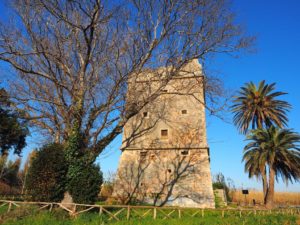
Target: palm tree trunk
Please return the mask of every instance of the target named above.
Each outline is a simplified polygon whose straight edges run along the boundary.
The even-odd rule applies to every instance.
[[[272,164],[269,169],[269,185],[266,198],[266,207],[269,208],[273,208],[274,194],[274,188],[275,174],[275,170]]]
[[[266,205],[266,201],[268,190],[269,186],[268,188],[268,184],[266,170],[266,166],[264,166],[261,168],[261,172],[263,187],[263,197],[264,205]],[[258,129],[263,129],[262,123],[259,123],[258,125]]]
[[[266,204],[266,198],[268,190],[268,185],[266,171],[266,167],[264,166],[261,170],[262,181],[263,185],[263,196],[264,204]]]

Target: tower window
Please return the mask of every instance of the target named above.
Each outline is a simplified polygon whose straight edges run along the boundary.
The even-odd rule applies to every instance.
[[[141,161],[145,161],[147,154],[147,152],[145,151],[141,151],[140,154],[140,159]]]
[[[148,112],[143,112],[143,116],[144,118],[148,118],[149,115]]]
[[[181,153],[182,156],[186,156],[189,155],[189,150],[182,150]]]
[[[189,166],[186,170],[190,173],[195,173],[195,169],[194,165],[190,165],[192,166]]]
[[[150,158],[151,160],[155,160],[156,156],[155,154],[151,154]]]
[[[182,110],[181,113],[183,114],[187,114],[187,110]]]
[[[170,173],[173,171],[170,169],[167,170],[169,174]]]
[[[161,129],[161,138],[163,139],[167,139],[168,137],[168,130],[167,129],[163,129],[162,131]]]
[[[166,89],[161,90],[162,93],[167,93],[169,91]]]

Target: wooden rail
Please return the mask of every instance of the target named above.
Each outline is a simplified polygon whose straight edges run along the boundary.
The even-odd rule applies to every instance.
[[[22,201],[0,200],[0,208],[8,205],[7,212],[10,212],[14,207],[18,208],[22,206],[34,205],[37,206],[37,210],[47,210],[51,211],[55,207],[61,208],[66,211],[72,216],[76,216],[82,213],[87,212],[93,210],[97,210],[100,216],[106,215],[109,221],[114,220],[120,221],[121,220],[120,216],[123,212],[123,218],[129,220],[132,216],[136,216],[142,219],[146,217],[151,215],[152,219],[157,219],[159,215],[161,219],[179,218],[179,219],[183,217],[183,215],[191,217],[199,216],[203,218],[207,212],[218,212],[222,218],[228,213],[236,213],[238,217],[253,215],[267,215],[273,213],[279,214],[300,215],[300,208],[291,208],[270,210],[264,209],[207,209],[193,208],[171,207],[142,206],[120,205],[92,205],[86,204],[68,203],[46,202],[30,202]]]

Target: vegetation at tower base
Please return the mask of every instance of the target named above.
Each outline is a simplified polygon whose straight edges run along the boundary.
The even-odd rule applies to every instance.
[[[87,149],[82,140],[82,136],[80,133],[78,123],[75,122],[72,133],[68,141],[68,144],[65,152],[68,165],[67,180],[67,190],[71,195],[74,202],[78,203],[82,203],[91,204],[95,202],[98,194],[99,194],[100,187],[103,181],[102,174],[99,167],[93,164],[94,159],[89,158],[89,152],[86,153]]]
[[[275,83],[270,84],[265,84],[265,81],[261,81],[257,87],[253,82],[247,83],[243,88],[242,86],[237,96],[235,96],[233,100],[232,111],[234,115],[233,121],[241,133],[245,134],[251,129],[267,129],[274,125],[282,128],[287,125],[288,120],[287,113],[291,107],[289,103],[283,100],[279,100],[278,97],[283,95],[287,93],[274,91],[275,89]],[[268,191],[267,175],[267,171],[266,164],[262,163],[259,166],[255,167],[255,171],[250,172],[257,177],[262,179],[263,188],[263,192],[265,197],[265,205]]]
[[[26,190],[32,200],[37,201],[43,201],[58,202],[62,200],[64,195],[65,189],[66,180],[67,166],[65,162],[64,150],[62,145],[53,143],[44,146],[38,151],[33,159],[28,172],[25,187],[26,185]]]
[[[273,207],[274,195],[275,178],[277,181],[280,176],[285,183],[296,181],[300,180],[300,135],[290,130],[271,127],[267,129],[260,129],[254,130],[246,137],[249,142],[244,149],[243,161],[245,161],[245,171],[249,172],[249,177],[256,176],[256,172],[261,165],[266,166],[269,170],[267,177],[267,184],[266,205],[268,207]]]
[[[223,189],[226,195],[226,200],[230,202],[232,199],[232,198],[230,194],[230,188],[234,190],[234,186],[233,184],[229,184],[229,185],[226,183],[224,175],[221,173],[219,173],[215,175],[213,181],[212,186],[213,184],[213,187],[214,191],[216,189]],[[231,185],[233,186],[230,186]]]
[[[25,139],[28,134],[28,130],[27,128],[26,121],[21,119],[21,113],[12,109],[10,100],[7,92],[2,88],[0,91],[0,154],[8,154],[8,152],[11,148],[15,154],[20,154],[22,150],[26,145]]]

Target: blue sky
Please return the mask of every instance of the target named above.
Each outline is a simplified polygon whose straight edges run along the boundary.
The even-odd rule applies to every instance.
[[[299,85],[300,81],[300,59],[299,55],[300,49],[300,1],[296,0],[291,0],[287,1],[279,0],[272,1],[268,0],[261,1],[257,0],[239,0],[232,3],[237,16],[237,20],[246,26],[247,32],[257,36],[256,49],[256,53],[250,54],[244,54],[238,58],[233,58],[225,56],[217,57],[213,62],[212,67],[224,80],[226,87],[232,90],[237,90],[245,83],[251,81],[257,83],[262,80],[277,83],[277,90],[290,93],[283,98],[291,103],[293,107],[289,114],[289,127],[294,129],[295,131],[300,132],[300,124],[299,120],[300,110],[300,89]],[[211,170],[213,175],[221,171],[225,176],[233,179],[237,187],[252,188],[261,189],[261,183],[254,179],[248,179],[247,173],[244,173],[244,167],[241,161],[243,148],[245,144],[244,140],[244,136],[238,134],[237,130],[231,123],[227,123],[215,117],[207,117],[207,123],[208,139],[210,147],[211,159]],[[119,147],[121,144],[121,137],[118,137],[98,159],[104,173],[111,171],[116,171],[120,154]],[[300,183],[286,185],[280,181],[276,186],[277,191],[300,191]],[[36,142],[35,137],[29,138],[29,145],[25,150],[24,155],[34,147]],[[0,2],[0,12],[2,16],[6,16]]]

